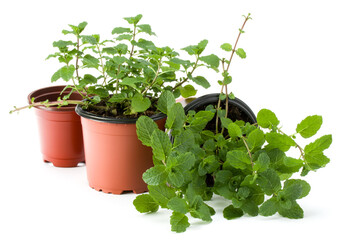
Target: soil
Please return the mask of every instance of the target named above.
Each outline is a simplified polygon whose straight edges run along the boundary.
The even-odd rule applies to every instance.
[[[98,115],[96,116],[106,117],[118,119],[133,119],[138,118],[143,115],[146,116],[152,116],[158,113],[158,111],[156,107],[153,106],[157,105],[153,102],[152,103],[152,107],[145,111],[145,112],[129,115],[125,114],[126,108],[127,110],[128,103],[114,103],[110,105],[112,106],[106,106],[106,101],[102,101],[95,105],[88,105],[86,109],[82,109],[93,114]]]

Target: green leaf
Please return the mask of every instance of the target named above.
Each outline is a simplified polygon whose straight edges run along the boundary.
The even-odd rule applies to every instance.
[[[64,66],[54,73],[51,79],[51,82],[54,82],[61,78],[65,81],[68,82],[71,78],[72,80],[73,75],[75,71],[75,69],[74,65],[69,65],[71,66]]]
[[[83,61],[84,67],[91,68],[96,68],[96,70],[99,66],[99,60],[96,58],[88,54],[86,55],[85,55],[82,61]]]
[[[263,131],[259,129],[255,129],[248,135],[247,142],[251,151],[255,151],[263,146],[263,145],[265,141],[264,133]]]
[[[240,127],[236,124],[234,123],[230,123],[227,128],[230,136],[232,138],[242,137],[242,131]]]
[[[145,116],[140,116],[142,117],[139,117],[136,123],[137,134],[138,138],[143,144],[147,146],[151,146],[152,145],[151,140],[152,142],[152,135],[154,131],[158,129],[158,127],[156,123],[149,117]]]
[[[284,189],[286,189],[292,187],[294,185],[301,186],[301,192],[297,198],[298,199],[300,199],[307,196],[309,193],[311,189],[311,187],[306,181],[299,179],[290,179],[286,181],[285,181],[284,185]]]
[[[192,85],[185,85],[184,87],[180,86],[178,89],[180,90],[181,94],[182,97],[186,98],[196,95],[197,91]]]
[[[127,33],[131,33],[131,29],[129,28],[117,27],[112,30],[112,34],[118,34]]]
[[[190,78],[192,81],[201,86],[205,88],[206,89],[210,87],[210,83],[207,80],[207,79],[202,76],[196,76],[198,77],[194,77]]]
[[[168,113],[168,109],[172,107],[175,102],[175,99],[173,94],[169,91],[163,91],[159,98],[158,102],[157,103],[157,107],[161,112],[166,114]]]
[[[168,129],[176,130],[182,129],[185,122],[186,118],[183,107],[182,107],[181,103],[176,103],[172,105],[168,111],[168,115],[165,126]]]
[[[169,183],[173,186],[179,188],[184,184],[185,180],[182,173],[179,171],[171,171],[170,173],[169,171],[168,178],[168,183]]]
[[[237,218],[242,217],[244,213],[243,213],[242,209],[238,208],[234,208],[233,205],[230,205],[223,210],[223,214],[224,218],[226,218],[228,220],[236,219]]]
[[[246,54],[244,50],[242,48],[238,48],[236,51],[236,54],[243,59],[246,58]]]
[[[173,212],[170,218],[171,230],[171,231],[178,232],[178,233],[185,232],[186,230],[190,225],[188,221],[188,217],[181,213],[177,212]]]
[[[124,20],[125,20],[130,24],[132,24],[136,25],[141,19],[143,17],[142,14],[138,14],[137,16],[133,17],[125,17]]]
[[[292,138],[286,135],[277,133],[275,132],[270,132],[265,135],[266,141],[270,144],[266,147],[269,149],[277,148],[284,152],[287,152],[292,146],[296,146],[296,144]]]
[[[176,196],[175,192],[176,191],[172,189],[165,184],[161,184],[163,185],[156,186],[148,185],[148,188],[150,196],[163,208],[167,208],[167,203],[168,205],[169,200]]]
[[[304,150],[305,154],[310,154],[314,155],[322,153],[325,149],[329,148],[332,142],[332,136],[331,134],[329,135],[325,135],[319,138],[313,142],[305,146]]]
[[[151,35],[156,35],[153,31],[152,33],[151,26],[148,24],[140,24],[142,25],[137,25],[138,29],[139,27],[139,32],[143,32],[148,34]]]
[[[166,133],[158,129],[156,129],[152,134],[151,141],[151,145],[153,152],[155,158],[163,162],[165,162],[171,151],[172,147],[172,145],[168,136]]]
[[[322,153],[314,153],[306,154],[305,152],[305,160],[307,165],[313,170],[315,170],[326,166],[330,161],[331,160]]]
[[[232,45],[228,43],[225,43],[220,46],[223,50],[230,52],[231,50],[232,52]]]
[[[320,128],[322,124],[322,117],[317,115],[312,115],[314,116],[309,116],[307,117],[302,121],[297,126],[296,130],[302,137],[307,138],[311,137],[317,133],[317,132]]]
[[[131,111],[132,113],[143,112],[147,110],[151,105],[149,98],[144,98],[142,94],[138,93],[137,92],[131,100]]]
[[[175,198],[170,199],[167,205],[167,206],[170,210],[184,214],[186,214],[188,211],[188,206],[187,202],[183,199],[178,197],[173,197]]]
[[[265,153],[261,153],[258,157],[258,158],[254,165],[253,170],[255,171],[262,172],[268,169],[270,163],[270,159],[268,155]]]
[[[278,211],[281,216],[286,217],[292,219],[298,219],[303,218],[303,213],[304,215],[303,209],[294,201],[292,201],[290,207],[291,208],[284,208],[280,206],[278,207]]]
[[[134,205],[137,211],[141,212],[139,213],[143,213],[156,212],[159,208],[159,206],[149,194],[144,194],[142,195],[138,195],[134,201],[133,202]]]
[[[281,184],[279,176],[273,169],[267,169],[266,171],[259,173],[257,178],[256,181],[257,183],[261,188],[267,195],[271,195],[275,193],[281,189]]]
[[[243,170],[247,168],[249,166],[251,166],[251,163],[249,158],[245,152],[238,150],[231,150],[233,151],[228,151],[226,156],[226,160],[223,166],[224,169],[228,167],[228,165],[229,165],[235,168]]]
[[[260,207],[259,210],[259,214],[263,216],[271,216],[275,214],[277,212],[278,208],[278,203],[276,197],[273,197],[263,203]]]
[[[258,125],[262,127],[263,128],[267,128],[276,127],[279,123],[279,121],[276,116],[273,112],[267,109],[262,109],[258,112],[257,117],[257,121]]]
[[[214,68],[218,68],[219,66],[220,61],[219,57],[213,54],[210,55],[201,57],[198,59],[204,62],[210,66],[210,67]]]
[[[127,99],[126,95],[123,93],[119,93],[117,94],[113,94],[109,100],[108,101],[108,102],[113,103],[119,103],[125,100],[126,99]]]
[[[166,171],[166,167],[163,165],[157,165],[153,167],[144,172],[142,177],[145,183],[146,183],[149,185],[157,186],[158,185],[165,183],[167,178],[168,174]]]

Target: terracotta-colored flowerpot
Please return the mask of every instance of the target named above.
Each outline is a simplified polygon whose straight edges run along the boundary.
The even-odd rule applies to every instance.
[[[69,105],[60,108],[52,107],[47,108],[43,106],[34,107],[37,118],[41,145],[41,150],[44,162],[51,162],[56,167],[76,167],[81,162],[85,162],[83,143],[82,130],[80,118],[75,112],[75,105]],[[50,101],[56,101],[58,97],[63,96],[71,92],[67,90],[61,96],[60,93],[64,88],[66,86],[53,86],[44,88],[31,92],[27,97],[30,104],[33,96],[36,102],[44,101],[47,99]],[[83,98],[78,94],[73,92],[69,100],[80,100]]]
[[[144,146],[137,137],[136,130],[136,119],[118,119],[102,117],[92,114],[84,110],[78,105],[75,110],[81,117],[85,149],[87,176],[90,188],[107,193],[120,194],[127,191],[132,191],[135,193],[141,193],[147,191],[147,185],[142,179],[142,174],[148,169],[153,166],[152,152],[151,148]],[[166,116],[162,114],[158,114],[152,117],[156,122],[161,130],[163,130]]]

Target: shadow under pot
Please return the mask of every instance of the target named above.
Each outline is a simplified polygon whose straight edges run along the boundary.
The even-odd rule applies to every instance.
[[[257,123],[256,117],[254,113],[247,104],[246,105],[243,101],[236,97],[235,99],[228,99],[228,116],[232,121],[241,120],[245,122],[249,122],[251,124]],[[209,94],[201,96],[202,97],[197,98],[189,103],[184,107],[186,114],[191,110],[193,110],[196,112],[203,110],[205,110],[208,105],[212,105],[216,108],[219,98],[219,93],[212,93],[214,94]],[[210,121],[205,129],[211,130],[215,130],[215,118],[211,122]],[[221,109],[225,109],[226,103],[225,99],[221,101]]]
[[[120,194],[124,192],[129,192],[140,193],[148,191],[147,185],[142,179],[142,175],[145,171],[153,166],[152,149],[143,145],[137,137],[136,128],[136,123],[137,119],[130,119],[107,117],[103,117],[87,111],[83,109],[81,105],[77,105],[76,109],[76,113],[80,115],[83,131],[85,150],[87,176],[90,187],[98,191],[115,194]],[[160,113],[150,117],[157,123],[159,129],[163,130],[166,118],[164,114]]]
[[[35,106],[34,108],[37,119],[40,136],[41,151],[42,153],[44,162],[51,162],[56,167],[76,167],[81,162],[85,162],[82,132],[80,117],[75,112],[75,105],[67,105],[59,108],[55,107]],[[31,99],[34,98],[34,102],[41,102],[47,100],[50,102],[56,101],[58,98],[71,93],[67,88],[61,96],[61,92],[66,86],[53,86],[51,87],[42,88],[31,92],[28,96],[28,101],[31,105]],[[72,100],[81,100],[82,98],[78,93],[72,93],[69,99]]]

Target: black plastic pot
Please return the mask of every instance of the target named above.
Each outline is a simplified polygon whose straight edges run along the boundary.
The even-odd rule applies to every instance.
[[[219,93],[212,93],[214,94],[210,94],[204,95],[194,100],[188,104],[184,108],[186,113],[191,110],[197,111],[204,110],[208,105],[212,105],[216,106],[218,102],[219,97]],[[234,98],[236,99],[228,99],[229,108],[230,110],[230,106],[235,106],[239,111],[238,115],[241,114],[241,116],[237,116],[238,118],[239,119],[231,119],[234,120],[241,120],[240,118],[247,118],[249,123],[253,124],[257,122],[256,117],[254,113],[247,104],[246,104],[241,100],[238,98]],[[226,100],[222,100],[222,104],[225,103]]]

